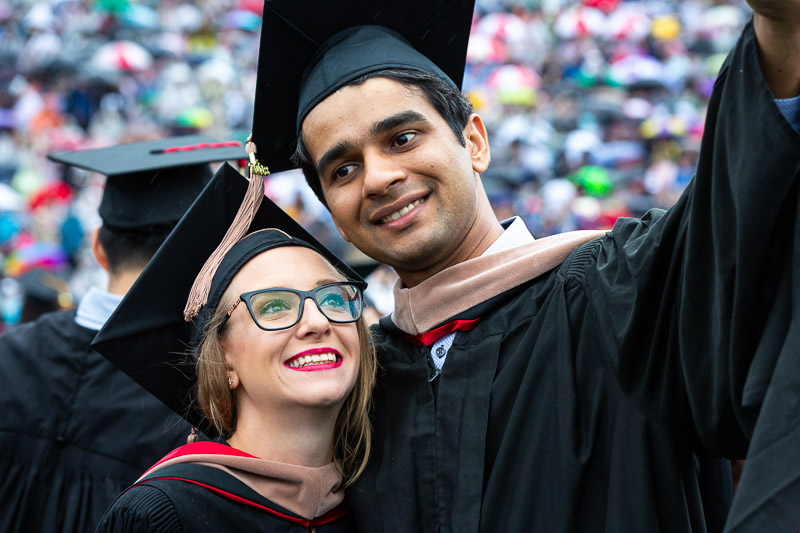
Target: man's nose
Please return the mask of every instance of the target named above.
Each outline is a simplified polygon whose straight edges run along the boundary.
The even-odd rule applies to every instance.
[[[381,153],[370,153],[365,155],[363,164],[365,176],[363,183],[363,196],[367,198],[384,195],[396,185],[402,182],[406,177],[406,171],[389,155]]]

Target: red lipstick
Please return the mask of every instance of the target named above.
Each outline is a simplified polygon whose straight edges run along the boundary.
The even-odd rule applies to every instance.
[[[320,348],[315,348],[304,351],[290,358],[284,362],[284,366],[292,370],[302,371],[306,372],[311,371],[317,371],[333,369],[342,365],[342,358],[339,352],[333,348],[325,347]],[[316,361],[304,361],[306,357],[312,357],[315,355],[320,355],[326,358]],[[330,360],[331,354],[336,360]]]

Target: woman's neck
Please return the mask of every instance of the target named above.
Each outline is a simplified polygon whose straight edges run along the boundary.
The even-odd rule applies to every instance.
[[[332,461],[333,455],[335,423],[339,408],[299,408],[289,411],[283,410],[279,413],[251,413],[246,410],[238,413],[236,430],[227,441],[230,445],[257,457],[274,461],[303,466],[314,467],[324,466]]]

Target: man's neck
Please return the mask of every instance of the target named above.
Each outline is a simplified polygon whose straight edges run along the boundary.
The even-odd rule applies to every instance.
[[[503,233],[503,229],[491,208],[488,199],[484,196],[478,207],[478,212],[473,225],[469,230],[465,238],[456,246],[454,251],[444,262],[433,265],[426,269],[411,271],[404,271],[396,267],[395,269],[405,287],[413,287],[445,269],[468,260],[481,256]]]
[[[125,295],[132,286],[141,272],[141,270],[130,270],[130,269],[109,274],[109,278],[107,291],[114,294],[121,295]]]

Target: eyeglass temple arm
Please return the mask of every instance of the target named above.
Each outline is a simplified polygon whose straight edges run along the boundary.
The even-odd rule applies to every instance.
[[[227,312],[227,317],[230,318],[236,307],[243,301],[241,297],[241,295],[229,309]]]

